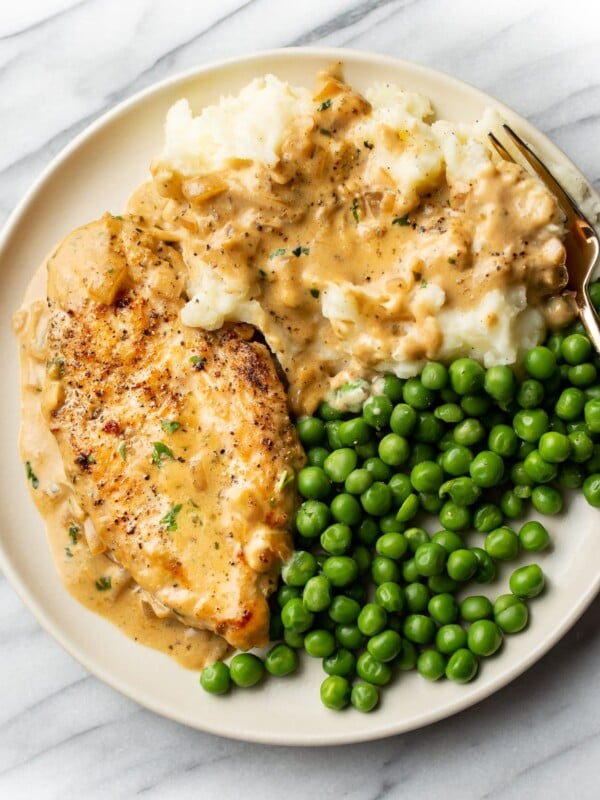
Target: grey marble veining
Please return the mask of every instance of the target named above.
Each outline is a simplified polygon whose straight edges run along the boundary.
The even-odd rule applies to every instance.
[[[149,713],[90,676],[41,629],[4,579],[0,576],[0,798],[178,798],[350,798],[354,800],[413,797],[506,800],[600,797],[600,600],[596,600],[567,636],[541,661],[507,688],[459,715],[418,731],[383,741],[334,749],[278,748],[229,741],[191,730]],[[273,0],[169,0],[28,0],[0,11],[0,223],[4,220],[36,176],[65,144],[106,109],[137,91],[176,72],[211,60],[280,46],[322,44],[351,47],[392,54],[442,69],[489,92],[527,116],[562,148],[600,189],[600,13],[595,2],[432,0],[304,0],[299,4]]]

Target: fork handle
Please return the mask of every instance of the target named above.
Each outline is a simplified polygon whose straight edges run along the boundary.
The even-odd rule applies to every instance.
[[[579,314],[581,320],[597,352],[600,353],[600,322],[596,314],[590,301],[586,298],[584,302],[578,306]]]

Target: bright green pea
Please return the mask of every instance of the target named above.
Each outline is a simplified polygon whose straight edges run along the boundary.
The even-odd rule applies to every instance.
[[[318,406],[317,413],[320,418],[326,422],[328,421],[341,419],[343,417],[343,413],[339,410],[326,401],[324,401]]]
[[[521,408],[530,409],[539,407],[545,395],[544,386],[540,381],[533,379],[528,379],[521,384],[518,391],[516,399],[517,403]]]
[[[354,496],[348,493],[340,493],[335,496],[331,502],[330,506],[332,515],[336,522],[342,523],[346,525],[355,525],[362,519],[362,512],[360,503]]]
[[[304,648],[308,656],[322,659],[328,657],[336,650],[336,644],[335,639],[331,632],[323,629],[310,630],[305,636],[304,641]]]
[[[414,643],[423,645],[431,643],[435,639],[436,627],[435,622],[431,617],[421,614],[409,614],[404,621],[403,632],[405,638]]]
[[[484,389],[495,400],[500,403],[505,403],[512,399],[514,395],[516,387],[516,379],[514,374],[509,367],[502,365],[490,367],[486,372],[484,380]]]
[[[482,533],[488,533],[496,528],[501,526],[504,520],[502,512],[498,506],[492,503],[484,503],[476,509],[473,519],[473,524],[476,530]]]
[[[395,516],[396,521],[400,523],[406,523],[413,519],[421,507],[420,496],[412,492],[401,504]]]
[[[369,514],[380,517],[386,515],[390,510],[392,506],[392,494],[390,489],[387,484],[380,481],[375,481],[367,490],[360,495],[360,500],[364,510]]]
[[[404,608],[404,594],[403,590],[399,584],[395,582],[383,582],[377,586],[375,594],[376,603],[382,607],[386,611],[390,613],[400,613]]]
[[[316,417],[303,417],[297,421],[296,426],[299,438],[304,447],[309,448],[321,444],[325,436],[325,427],[323,421]]]
[[[433,461],[425,461],[414,466],[411,471],[410,476],[410,480],[414,488],[418,492],[432,493],[438,491],[443,481],[443,472],[441,467]]]
[[[437,631],[435,641],[435,645],[439,652],[447,655],[452,653],[461,648],[466,647],[467,641],[467,633],[461,625],[454,623],[442,625]]]
[[[459,609],[461,618],[468,622],[473,622],[482,619],[491,619],[493,616],[493,607],[491,602],[485,595],[473,595],[465,598],[461,603]]]
[[[403,398],[404,402],[416,410],[425,410],[433,405],[435,401],[435,393],[424,386],[419,378],[409,378],[404,385],[403,390]]]
[[[227,665],[222,662],[218,661],[203,668],[199,678],[200,684],[205,691],[211,694],[218,695],[226,694],[230,690],[231,682],[230,671]]]
[[[231,680],[237,687],[247,688],[256,685],[262,678],[265,670],[263,662],[257,655],[250,653],[237,653],[231,660],[229,667]]]
[[[323,669],[329,675],[335,675],[345,677],[349,677],[355,672],[356,664],[356,658],[350,651],[343,648],[340,648],[330,655],[323,659]]]
[[[519,539],[516,533],[506,526],[503,526],[489,533],[486,538],[485,543],[485,550],[491,557],[497,560],[511,560],[517,557],[519,552]]]
[[[379,537],[376,543],[376,552],[380,555],[399,560],[403,557],[408,547],[408,543],[406,538],[402,533],[396,532],[390,532]]]
[[[384,463],[390,466],[399,466],[403,464],[407,461],[410,454],[410,450],[408,442],[404,437],[392,432],[384,436],[379,443],[378,450],[378,455]]]
[[[374,479],[370,472],[367,469],[361,468],[352,471],[347,477],[344,484],[345,491],[353,495],[359,495],[366,491],[372,484]]]
[[[359,573],[358,566],[354,560],[348,556],[340,555],[338,556],[330,556],[324,561],[322,569],[324,574],[329,580],[332,585],[337,588],[342,588],[347,586],[355,581]]]
[[[409,671],[416,668],[418,654],[414,644],[406,639],[403,639],[402,645],[402,649],[400,653],[393,663],[393,667],[403,671]]]
[[[478,667],[478,662],[474,654],[468,648],[458,648],[450,657],[446,666],[445,675],[450,680],[459,683],[466,683],[472,680],[477,673]]]
[[[537,486],[533,489],[531,497],[532,504],[538,512],[547,515],[554,515],[561,512],[563,505],[563,499],[559,490],[553,486]]]
[[[297,653],[295,649],[284,643],[278,643],[271,648],[265,656],[264,663],[267,672],[272,675],[281,677],[291,674],[297,669],[299,661]]]
[[[518,446],[518,440],[514,429],[508,425],[504,424],[499,424],[492,427],[488,436],[488,444],[489,450],[504,458],[511,457],[516,453]]]
[[[431,541],[443,547],[445,551],[449,554],[464,547],[464,542],[462,537],[455,531],[445,529],[437,532],[431,537]]]
[[[547,549],[550,543],[550,537],[546,528],[539,521],[527,521],[521,528],[518,534],[521,546],[526,550],[530,552],[539,552]]]
[[[352,687],[351,696],[351,704],[358,712],[368,713],[376,707],[379,701],[379,693],[377,687],[371,683],[364,681],[359,681]]]
[[[392,374],[386,374],[383,379],[383,393],[390,399],[392,403],[397,403],[401,400],[404,383],[405,381]]]
[[[343,445],[348,447],[365,444],[370,440],[372,433],[372,429],[362,417],[358,417],[342,422],[339,428],[339,436]]]
[[[343,483],[351,472],[354,470],[357,464],[358,457],[355,450],[347,447],[335,450],[328,455],[323,465],[323,469],[327,476],[335,483]]]
[[[371,637],[379,633],[385,629],[388,620],[387,613],[382,607],[375,603],[367,603],[360,611],[357,621],[358,629],[365,635]]]
[[[546,380],[552,376],[556,369],[556,359],[553,352],[549,348],[542,346],[536,346],[527,351],[524,360],[524,364],[527,371],[532,377],[542,381]]]
[[[571,443],[568,437],[564,434],[552,431],[548,431],[541,436],[538,445],[538,449],[541,456],[545,461],[552,463],[559,463],[566,460],[571,455]]]
[[[555,413],[561,420],[572,421],[578,419],[584,411],[586,400],[586,395],[582,390],[574,387],[563,389],[555,405]]]
[[[471,513],[468,507],[459,505],[450,500],[445,502],[439,512],[439,519],[444,528],[454,531],[463,531],[471,525]]]
[[[421,381],[425,388],[436,391],[444,388],[448,382],[448,371],[444,364],[437,362],[430,362],[425,365],[421,374]]]
[[[449,375],[451,387],[457,394],[462,395],[471,394],[477,392],[483,388],[485,379],[485,371],[479,363],[470,358],[460,358],[453,361],[449,368]]]
[[[385,394],[369,397],[363,404],[362,411],[362,415],[365,421],[372,427],[378,430],[384,427],[389,423],[393,409],[392,401]]]
[[[329,495],[331,488],[331,483],[324,470],[316,466],[309,466],[303,468],[298,475],[297,482],[298,489],[300,493],[304,498],[309,499],[321,500]]]
[[[357,675],[362,679],[377,686],[382,686],[387,684],[391,680],[392,674],[391,666],[387,663],[381,661],[372,656],[370,652],[366,651],[357,658],[356,669]]]
[[[573,431],[568,434],[568,437],[571,448],[570,458],[577,463],[584,463],[593,455],[594,443],[588,434],[583,431]]]
[[[352,688],[350,683],[347,678],[341,676],[333,675],[327,677],[322,683],[320,689],[320,697],[323,704],[328,708],[335,710],[340,710],[346,707],[350,702]]]
[[[600,399],[590,399],[585,403],[584,410],[584,415],[585,421],[591,433],[596,434],[600,433]]]
[[[327,443],[332,450],[340,449],[344,446],[339,435],[340,427],[342,423],[342,420],[334,420],[326,422],[325,427]]]
[[[494,604],[494,620],[503,633],[512,634],[516,633],[522,630],[527,626],[529,614],[526,604],[520,599],[513,594],[503,594],[498,597]]]
[[[474,576],[474,580],[479,583],[488,583],[494,579],[496,574],[496,569],[494,560],[484,549],[476,547],[470,548],[476,555],[479,561],[479,566]]]
[[[581,364],[589,359],[592,349],[590,340],[584,335],[575,333],[566,337],[562,343],[561,350],[562,357],[568,364],[573,365]]]
[[[317,575],[310,578],[304,587],[302,597],[303,603],[306,609],[311,612],[318,612],[326,610],[330,605],[332,601],[332,594],[331,585],[327,578],[323,575]]]
[[[371,577],[374,584],[377,585],[387,582],[398,582],[402,575],[401,570],[398,564],[394,559],[384,556],[377,555],[372,561],[371,566]]]
[[[502,643],[502,634],[497,624],[489,619],[482,619],[471,623],[467,633],[467,642],[469,650],[475,655],[484,657],[488,657],[497,651]]]
[[[394,660],[399,654],[402,648],[402,639],[398,632],[388,629],[372,636],[367,643],[367,650],[373,657],[382,662],[388,662]]]
[[[525,505],[522,498],[517,491],[511,490],[507,490],[500,496],[500,508],[506,518],[511,519],[519,519],[523,516],[525,509]],[[530,491],[529,487],[521,487],[526,489],[525,494],[530,495]]]
[[[440,593],[432,596],[428,603],[427,609],[429,614],[438,624],[443,625],[455,622],[458,616],[458,607],[455,599],[453,595],[449,593]]]
[[[398,435],[403,436],[407,436],[412,432],[416,425],[417,421],[417,414],[414,408],[406,403],[400,403],[393,408],[390,420],[390,426],[392,431]]]
[[[329,450],[324,447],[316,446],[309,449],[307,453],[307,461],[309,466],[317,467],[322,469],[325,460],[329,454]]]
[[[424,543],[430,541],[429,534],[422,528],[416,527],[412,527],[405,530],[403,534],[408,543],[408,550],[414,554],[419,546]]]
[[[317,568],[317,563],[313,554],[307,551],[299,550],[293,552],[291,559],[283,565],[281,573],[283,581],[290,586],[301,587],[305,585],[309,578],[316,574]]]
[[[517,597],[529,599],[536,597],[544,590],[545,580],[543,572],[537,563],[517,568],[512,574],[509,579],[509,586],[512,593]]]
[[[301,598],[294,598],[289,600],[281,609],[281,618],[284,628],[290,630],[295,633],[303,633],[311,627],[315,616],[305,607]]]
[[[324,531],[330,520],[331,514],[328,506],[322,502],[317,500],[307,500],[300,506],[296,515],[296,526],[299,533],[306,538],[316,538]]]
[[[513,427],[518,437],[526,442],[535,444],[543,434],[548,430],[549,420],[547,412],[540,408],[536,409],[523,409],[517,412],[513,419]]]
[[[456,444],[468,447],[475,445],[484,439],[486,435],[485,428],[480,420],[472,417],[467,417],[456,425],[453,432],[454,439]]]
[[[437,492],[419,492],[418,497],[420,506],[423,511],[430,514],[438,514],[444,504],[444,501]]]
[[[366,640],[365,635],[361,632],[356,623],[337,624],[335,631],[335,636],[337,641],[341,647],[349,650],[354,651],[362,647]]]
[[[463,409],[457,403],[446,403],[436,407],[433,412],[435,417],[445,423],[450,424],[455,424],[461,421],[464,417]]]
[[[431,593],[427,586],[418,582],[413,582],[407,584],[404,588],[404,593],[407,610],[414,614],[419,614],[427,609],[428,602],[431,597]]]
[[[446,664],[446,658],[437,650],[429,648],[422,651],[419,655],[417,661],[417,670],[422,677],[430,681],[436,681],[445,674]]]
[[[415,552],[415,560],[419,574],[427,577],[433,575],[440,574],[445,568],[448,555],[447,552],[441,545],[434,542],[427,542],[420,545]]]
[[[418,413],[417,424],[413,433],[413,437],[417,443],[435,443],[439,442],[446,432],[446,426],[431,412],[423,411]]]
[[[583,484],[583,493],[585,498],[590,505],[594,507],[600,507],[600,473],[591,473],[585,480]]]
[[[573,386],[583,389],[590,387],[596,382],[598,374],[597,368],[591,363],[582,363],[577,365],[570,367],[568,371],[568,379]]]
[[[357,619],[360,612],[360,604],[353,598],[343,595],[338,595],[333,598],[328,612],[333,622],[345,624],[354,623]]]
[[[447,493],[456,505],[463,506],[467,506],[472,504],[478,499],[481,494],[481,490],[470,477],[461,476],[452,479],[443,483],[439,490],[440,497],[444,497]]]
[[[454,579],[461,582],[469,580],[473,576],[477,570],[479,565],[479,561],[475,553],[465,547],[454,551],[449,554],[446,568],[449,576]]]
[[[531,479],[537,483],[546,483],[554,479],[558,473],[558,469],[556,464],[548,462],[544,460],[538,450],[535,449],[527,455],[523,463],[524,470]]]

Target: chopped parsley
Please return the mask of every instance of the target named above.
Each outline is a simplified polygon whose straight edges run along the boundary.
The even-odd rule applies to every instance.
[[[358,225],[359,219],[359,202],[357,197],[356,196],[353,200],[351,208],[352,214],[355,221]]]
[[[166,528],[167,531],[172,532],[177,531],[177,516],[181,510],[183,504],[176,504],[161,518],[160,523],[162,525]]]
[[[264,269],[260,268],[259,269],[259,275],[261,278],[265,278],[267,277],[267,273]]]
[[[454,265],[452,264],[456,264],[456,258],[451,256],[447,258],[447,260],[449,264]]]
[[[190,363],[192,363],[195,369],[199,371],[203,370],[206,363],[206,358],[195,355],[190,357]]]
[[[332,136],[332,132],[328,129],[320,127],[319,130],[320,133],[325,136],[330,137]]]
[[[37,489],[39,485],[39,480],[33,471],[31,464],[28,460],[25,465],[26,469],[26,473],[27,479],[31,481],[31,484],[34,489]]]
[[[408,214],[405,214],[405,215],[401,217],[397,217],[392,220],[392,225],[405,226],[409,225],[409,219]]]
[[[122,441],[118,448],[118,453],[122,460],[125,461],[126,459],[126,443]]]
[[[162,419],[161,424],[162,430],[166,433],[171,434],[177,431],[182,426],[179,422],[171,420],[166,419]]]
[[[112,580],[110,576],[102,576],[96,580],[95,584],[97,591],[106,591],[112,588]]]
[[[311,294],[313,298],[319,298],[320,294],[320,291],[317,289],[313,288],[311,289],[310,290],[310,294]]]
[[[322,111],[326,110],[331,107],[332,101],[329,97],[328,99],[324,100],[318,107],[317,109],[318,111]]]
[[[112,215],[112,219],[115,220],[123,220],[123,216],[121,215]]]
[[[72,558],[73,556],[73,554],[70,548],[68,546],[64,548],[65,553],[68,558]]]
[[[271,259],[284,255],[285,255],[287,249],[283,248],[278,248],[270,254],[268,258]]]
[[[277,491],[280,492],[288,485],[294,480],[294,473],[284,470],[281,474],[277,483]]]
[[[310,249],[307,247],[302,246],[298,246],[292,250],[292,254],[297,257],[299,257],[302,255],[307,255],[310,253]]]
[[[60,357],[56,357],[48,363],[47,372],[49,378],[53,380],[57,380],[63,377],[64,373],[64,367],[65,363],[64,358]]]
[[[425,288],[429,285],[428,284],[427,280],[423,279],[422,279],[420,283],[421,288]]]
[[[71,525],[68,530],[68,534],[73,544],[77,544],[79,536],[79,527],[76,525]]]
[[[162,459],[167,458],[174,460],[175,458],[174,454],[168,446],[161,442],[153,442],[152,447],[152,459],[155,465],[160,468],[162,465]]]
[[[364,140],[363,144],[365,148],[369,149],[369,150],[373,149],[374,145],[370,141],[366,140]]]

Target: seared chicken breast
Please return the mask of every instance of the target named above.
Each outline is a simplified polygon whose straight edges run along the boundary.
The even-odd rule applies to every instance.
[[[243,650],[268,642],[268,595],[274,586],[279,565],[291,552],[289,525],[294,503],[294,473],[303,463],[303,453],[288,414],[285,393],[267,348],[254,340],[251,327],[237,324],[213,333],[185,327],[180,323],[185,267],[177,250],[129,220],[107,216],[70,234],[48,261],[49,365],[42,406],[78,499],[111,557],[128,571],[139,586],[187,625],[214,631]]]

